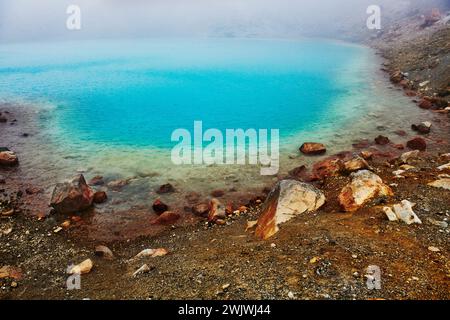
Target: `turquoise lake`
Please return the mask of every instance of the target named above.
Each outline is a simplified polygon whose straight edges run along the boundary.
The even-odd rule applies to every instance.
[[[382,132],[400,143],[393,132],[400,129],[410,130],[410,119],[427,119],[411,100],[391,87],[385,75],[379,70],[380,60],[370,48],[327,40],[187,39],[135,39],[67,42],[0,44],[0,107],[10,109],[19,116],[18,125],[8,127],[8,135],[0,137],[1,146],[10,147],[19,154],[22,176],[43,187],[49,197],[56,183],[81,172],[89,179],[96,175],[102,175],[107,183],[125,179],[129,184],[118,192],[105,186],[109,200],[104,206],[95,208],[97,213],[115,213],[95,216],[95,224],[108,227],[113,216],[125,223],[130,219],[130,209],[142,208],[136,227],[146,223],[150,205],[157,196],[182,211],[189,193],[194,192],[204,199],[210,198],[211,190],[219,189],[228,190],[222,201],[245,201],[288,174],[290,170],[301,165],[310,166],[322,157],[305,157],[297,149],[305,141],[324,142],[327,147],[327,155],[344,150],[352,150],[352,142],[375,137]],[[171,158],[171,149],[178,143],[171,141],[172,132],[182,127],[192,132],[195,120],[203,121],[203,129],[280,129],[280,161],[278,174],[267,176],[260,175],[260,165],[175,165]],[[177,192],[165,195],[155,193],[159,186],[169,182],[176,188]]]
[[[367,88],[362,72],[370,54],[367,48],[328,41],[308,40],[197,39],[113,40],[0,45],[0,99],[7,101],[22,101],[54,108],[51,130],[58,139],[67,138],[68,143],[89,142],[113,146],[158,147],[165,148],[175,145],[170,139],[172,131],[178,128],[192,129],[194,120],[202,120],[204,128],[280,129],[281,140],[303,130],[312,130],[322,125],[347,119],[335,103]]]

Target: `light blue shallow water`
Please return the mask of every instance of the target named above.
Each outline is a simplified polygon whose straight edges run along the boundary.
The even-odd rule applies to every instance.
[[[334,103],[365,89],[366,85],[358,70],[366,61],[369,51],[365,48],[324,41],[255,40],[241,39],[220,40],[216,39],[200,40],[175,39],[163,40],[148,40],[42,43],[0,45],[0,101],[23,101],[54,106],[52,131],[60,139],[106,145],[169,147],[175,145],[170,140],[172,131],[178,128],[192,129],[194,120],[202,120],[204,128],[249,128],[280,129],[281,138],[288,137],[299,131],[309,131],[331,122],[338,124],[342,111]]]

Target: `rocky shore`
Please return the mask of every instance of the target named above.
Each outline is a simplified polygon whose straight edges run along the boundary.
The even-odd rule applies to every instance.
[[[239,197],[233,203],[223,200],[224,190],[212,190],[209,198],[203,199],[194,193],[186,193],[184,203],[175,205],[164,201],[164,195],[179,191],[169,182],[156,189],[157,198],[148,199],[152,212],[144,208],[136,211],[146,217],[147,224],[133,226],[137,228],[159,227],[157,236],[148,235],[127,239],[118,238],[93,240],[90,225],[96,207],[107,201],[109,192],[118,192],[131,181],[125,180],[106,181],[102,176],[85,177],[81,174],[59,184],[55,181],[50,197],[42,187],[22,178],[20,160],[27,154],[16,154],[13,146],[0,146],[0,299],[273,299],[450,299],[449,227],[450,209],[450,130],[449,122],[450,76],[450,29],[447,14],[431,11],[426,15],[417,14],[384,32],[370,42],[386,60],[382,67],[389,75],[395,89],[400,89],[417,103],[415,107],[429,110],[430,121],[411,121],[411,132],[398,130],[395,136],[382,135],[366,137],[352,144],[340,153],[329,155],[325,144],[306,141],[299,143],[299,154],[318,158],[311,167],[301,163],[272,185],[251,197]],[[21,120],[10,105],[0,109],[0,134],[8,134]],[[369,265],[381,269],[381,289],[371,291],[367,285]],[[67,290],[67,279],[74,274],[81,274],[81,290]],[[407,143],[398,143],[397,137],[402,137]],[[115,233],[115,226],[107,226],[110,232]]]

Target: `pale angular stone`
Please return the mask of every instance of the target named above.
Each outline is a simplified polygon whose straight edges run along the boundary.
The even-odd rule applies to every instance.
[[[366,170],[362,170],[351,174],[352,181],[344,187],[338,197],[340,205],[345,211],[349,212],[357,210],[373,199],[380,196],[392,196],[393,193],[390,187],[383,183],[382,179],[377,175],[370,171]]]
[[[315,211],[325,203],[325,196],[320,190],[311,185],[293,180],[281,180],[270,193],[263,206],[255,234],[259,239],[267,239],[279,231],[279,225],[290,220],[297,215],[307,212]]]

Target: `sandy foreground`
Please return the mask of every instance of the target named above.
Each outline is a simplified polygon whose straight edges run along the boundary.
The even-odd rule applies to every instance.
[[[89,212],[78,215],[45,215],[49,201],[39,189],[21,176],[20,167],[0,168],[1,211],[0,232],[0,299],[299,299],[450,299],[449,227],[450,209],[450,191],[427,184],[450,174],[450,169],[437,169],[450,162],[450,140],[449,113],[441,103],[448,101],[450,36],[448,24],[419,29],[421,20],[414,16],[393,33],[388,32],[370,43],[387,59],[383,67],[395,84],[394,90],[402,89],[408,95],[414,96],[418,105],[430,100],[431,133],[398,132],[409,139],[420,137],[426,141],[427,149],[407,163],[412,167],[398,176],[392,172],[400,169],[399,156],[410,149],[404,145],[376,144],[371,136],[356,146],[349,144],[348,151],[358,154],[367,150],[374,154],[368,161],[372,169],[394,192],[394,196],[375,199],[354,213],[343,213],[338,201],[339,192],[351,180],[347,174],[337,174],[310,182],[325,193],[326,203],[316,212],[303,214],[282,225],[279,232],[267,240],[257,240],[252,229],[246,231],[247,223],[258,219],[266,193],[242,203],[249,209],[238,214],[231,214],[222,226],[202,220],[193,224],[169,227],[156,237],[146,236],[120,241],[96,241],[89,237]],[[423,223],[408,225],[402,222],[389,222],[382,208],[402,201],[407,200],[416,204],[413,209]],[[67,267],[87,259],[92,259],[93,268],[81,277],[81,290],[67,290]],[[366,284],[368,266],[378,266],[381,271],[381,289],[371,291]],[[157,257],[133,258],[142,250],[164,248],[168,253]],[[114,255],[111,260],[94,254],[97,245],[106,245]],[[12,106],[1,106],[0,110],[8,119],[19,118]],[[10,122],[0,124],[1,135],[11,132]],[[144,265],[148,265],[142,273],[133,274]],[[411,30],[419,30],[413,37]]]

